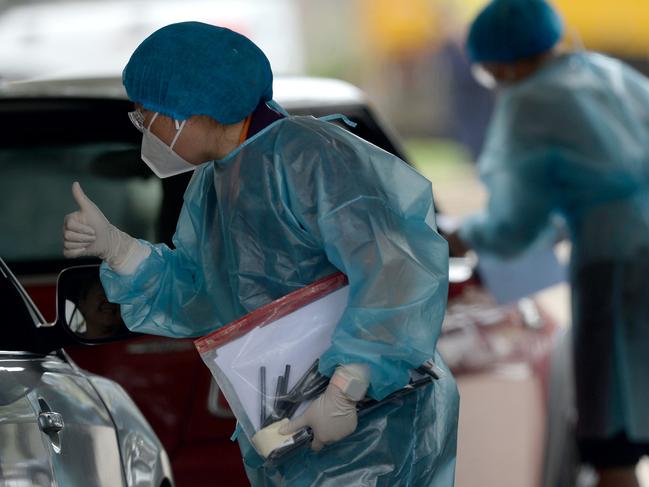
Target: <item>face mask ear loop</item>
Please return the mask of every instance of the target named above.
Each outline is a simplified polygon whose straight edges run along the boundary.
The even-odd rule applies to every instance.
[[[186,123],[186,120],[183,120],[178,128],[177,132],[170,146],[170,149],[173,150],[173,148],[179,137],[182,131],[182,130]],[[175,121],[177,126],[178,122],[178,121]]]
[[[150,128],[154,122],[158,115],[158,112],[155,112],[151,119],[151,120],[146,128],[149,132],[150,130]]]

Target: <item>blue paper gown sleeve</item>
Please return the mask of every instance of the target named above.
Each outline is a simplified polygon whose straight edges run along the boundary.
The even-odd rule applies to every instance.
[[[139,242],[151,247],[151,253],[139,266],[133,274],[124,276],[113,272],[107,264],[102,264],[101,279],[109,301],[121,304],[122,318],[129,329],[136,332],[173,337],[195,337],[205,335],[222,324],[215,302],[206,291],[205,280],[199,266],[191,256],[197,253],[191,251],[196,245],[195,224],[186,203],[181,211],[176,233],[173,240],[176,248],[171,250],[166,244],[152,244],[143,240]]]
[[[347,275],[350,286],[349,303],[333,335],[331,346],[320,358],[320,371],[330,375],[338,364],[355,363],[367,364],[370,369],[369,395],[379,400],[408,383],[410,369],[415,368],[434,355],[447,301],[448,283],[448,246],[436,229],[431,183],[399,159],[349,134],[341,128],[331,126],[320,140],[316,134],[300,134],[294,138],[301,141],[303,152],[289,158],[287,182],[292,209],[301,226],[318,239],[331,263]]]

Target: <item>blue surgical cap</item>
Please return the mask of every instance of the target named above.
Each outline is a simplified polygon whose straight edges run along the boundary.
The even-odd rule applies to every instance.
[[[512,62],[532,57],[550,50],[562,37],[563,25],[561,19],[555,10],[545,0],[492,0],[476,18],[470,28],[466,47],[468,56],[471,62],[475,63],[494,62]]]
[[[272,100],[272,85],[273,77],[269,61],[263,52],[250,40],[244,36],[228,29],[197,22],[183,22],[166,26],[153,33],[140,44],[132,55],[123,72],[122,79],[129,99],[140,104],[145,108],[179,120],[184,120],[194,115],[206,115],[223,124],[233,124],[245,119],[261,101]]]

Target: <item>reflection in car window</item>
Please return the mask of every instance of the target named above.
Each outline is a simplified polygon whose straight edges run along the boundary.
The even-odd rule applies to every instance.
[[[77,209],[70,190],[73,181],[79,181],[86,192],[104,212],[109,220],[119,228],[137,237],[155,241],[162,198],[162,182],[151,175],[139,158],[140,145],[118,142],[102,142],[46,147],[15,147],[0,149],[0,255],[7,261],[49,260],[62,258],[62,223],[65,215]]]
[[[76,289],[75,297],[67,293],[75,288],[72,286],[67,290],[63,313],[68,327],[76,335],[88,339],[97,339],[114,337],[127,329],[121,318],[119,304],[109,302],[100,280],[83,279]]]

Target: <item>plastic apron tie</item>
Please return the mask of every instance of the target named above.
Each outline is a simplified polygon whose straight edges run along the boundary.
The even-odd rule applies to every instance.
[[[332,122],[337,120],[341,120],[347,125],[352,128],[355,128],[357,125],[357,123],[352,121],[342,114],[333,114],[321,117],[317,119],[327,122]]]
[[[289,116],[289,113],[279,104],[274,100],[273,101],[272,99],[265,103],[268,107],[283,115],[287,117]]]
[[[236,424],[235,429],[232,434],[229,440],[233,442],[237,440],[242,430],[239,422],[237,420]]]

